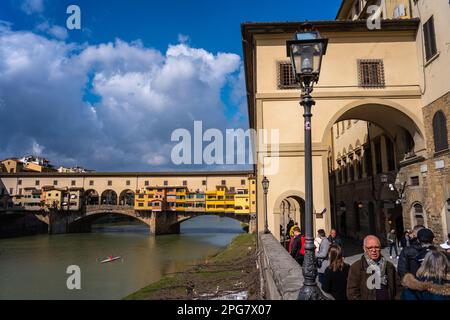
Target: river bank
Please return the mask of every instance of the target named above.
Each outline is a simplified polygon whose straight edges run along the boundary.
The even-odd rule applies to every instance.
[[[224,250],[209,259],[205,262],[192,267],[185,271],[166,275],[156,282],[149,285],[130,295],[125,297],[126,300],[156,300],[201,299],[209,299],[220,298],[232,293],[241,293],[246,292],[248,300],[258,299],[259,285],[259,276],[256,266],[256,236],[253,234],[241,234],[234,238],[230,245]]]

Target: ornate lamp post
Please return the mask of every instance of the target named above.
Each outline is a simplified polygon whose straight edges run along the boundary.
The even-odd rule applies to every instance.
[[[300,32],[295,34],[294,40],[287,41],[287,55],[291,58],[292,68],[296,81],[300,84],[302,92],[300,105],[304,107],[305,156],[305,195],[306,199],[305,218],[305,257],[303,266],[304,284],[299,293],[298,300],[321,300],[325,298],[316,283],[317,273],[313,229],[313,201],[312,178],[312,158],[311,135],[311,110],[315,102],[310,95],[313,90],[313,85],[318,82],[322,59],[326,52],[328,40],[321,37],[318,31],[314,30],[311,24],[303,24]]]
[[[264,194],[264,201],[265,219],[265,224],[264,233],[266,234],[270,233],[269,229],[268,228],[268,220],[267,201],[267,197],[269,185],[269,180],[264,176],[262,183]]]

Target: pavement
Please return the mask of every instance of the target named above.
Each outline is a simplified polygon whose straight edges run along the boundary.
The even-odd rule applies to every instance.
[[[360,259],[363,253],[363,245],[362,241],[355,240],[351,239],[344,239],[343,242],[344,254],[345,262],[351,265],[355,262]],[[395,268],[397,268],[398,260],[395,256],[395,251],[393,256],[392,260],[389,255],[389,247],[384,247],[386,248],[382,248],[381,254],[389,261],[394,264]],[[402,248],[398,248],[398,253],[400,254]]]

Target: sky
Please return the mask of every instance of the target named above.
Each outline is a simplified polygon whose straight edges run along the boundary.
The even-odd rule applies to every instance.
[[[226,170],[245,169],[249,166],[213,164],[176,165],[170,157],[176,142],[170,140],[175,129],[193,131],[194,121],[202,121],[203,131],[213,127],[223,132],[227,129],[248,129],[240,23],[245,22],[323,20],[333,20],[340,5],[340,0],[307,1],[231,0],[226,1],[188,0],[181,1],[107,0],[0,0],[0,159],[31,154],[46,157],[56,166],[79,166],[100,171]],[[74,4],[81,9],[81,30],[70,30],[66,27],[67,7]]]

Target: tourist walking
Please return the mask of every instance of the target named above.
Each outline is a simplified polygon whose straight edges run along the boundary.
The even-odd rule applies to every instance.
[[[402,300],[450,300],[450,263],[446,255],[435,248],[431,248],[426,254],[422,264],[416,274],[416,278],[412,273],[407,273],[402,280],[402,284],[404,288],[401,296]]]
[[[341,246],[334,244],[330,246],[328,254],[328,258],[329,264],[325,271],[324,276],[322,287],[323,291],[332,295],[335,300],[347,300],[347,295],[346,291],[347,287],[347,280],[350,266],[344,262],[343,252]]]
[[[410,236],[411,232],[408,230],[406,231],[405,231],[401,239],[400,240],[400,244],[402,249],[403,249],[410,246],[410,242],[411,238]]]
[[[294,237],[291,251],[290,253],[293,258],[302,266],[303,265],[304,255],[304,239],[302,244],[302,237],[300,229],[296,226],[293,231],[294,233]]]
[[[401,278],[402,278],[408,273],[415,275],[420,267],[423,260],[429,249],[433,247],[434,233],[430,230],[425,228],[421,228],[417,233],[417,240],[411,246],[404,249],[400,254],[398,265],[398,272]]]
[[[315,253],[317,256],[317,252],[319,251],[319,249],[322,239],[319,235],[316,235],[316,238],[314,240],[315,249]]]
[[[330,243],[327,238],[325,232],[322,228],[318,230],[318,235],[321,239],[321,243],[320,244],[319,249],[316,255],[318,271],[318,275],[319,281],[322,285],[323,284],[324,274],[325,270],[328,265],[329,264],[325,263],[328,258],[328,250],[329,252]]]
[[[347,282],[347,296],[349,300],[394,300],[400,298],[400,279],[393,264],[384,258],[381,254],[381,242],[376,236],[370,235],[364,239],[363,249],[364,247],[364,253],[360,259],[351,265]]]
[[[388,234],[387,238],[389,245],[389,252],[391,260],[392,258],[392,253],[393,249],[394,249],[397,260],[399,257],[397,247],[397,239],[396,232],[393,228],[389,234]]]
[[[329,235],[328,240],[329,241],[331,245],[336,244],[340,246],[342,249],[343,245],[343,242],[339,235],[337,235],[337,231],[334,229],[332,229],[330,233],[330,237]]]

